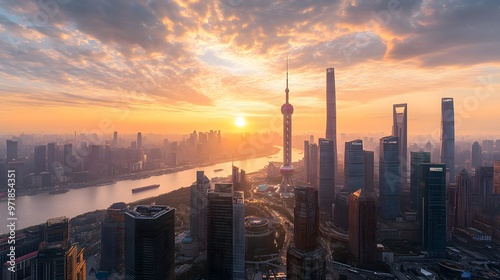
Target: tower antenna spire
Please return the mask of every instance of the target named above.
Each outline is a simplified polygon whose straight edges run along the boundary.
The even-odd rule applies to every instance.
[[[286,67],[286,87],[285,91],[286,95],[286,102],[287,104],[289,100],[289,96],[288,81],[288,56],[287,54]]]

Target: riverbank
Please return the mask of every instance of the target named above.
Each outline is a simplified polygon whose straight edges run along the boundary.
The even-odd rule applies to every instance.
[[[89,182],[60,184],[57,188],[64,190],[106,186],[114,184],[121,181],[145,179],[151,177],[175,173],[195,168],[201,168],[227,162],[228,158],[221,158],[213,161],[195,164],[184,165],[177,167],[171,167],[159,169],[142,171],[134,173],[124,174],[111,178],[103,178]],[[250,157],[242,156],[235,156],[232,160],[234,161],[251,159],[274,155],[279,152],[281,148],[274,146],[269,150],[264,150],[259,153],[257,152]],[[49,193],[55,190],[52,188],[41,188],[43,189],[34,190],[20,191],[17,193],[17,197],[29,195],[30,196],[43,193]],[[54,195],[59,194],[55,191]]]

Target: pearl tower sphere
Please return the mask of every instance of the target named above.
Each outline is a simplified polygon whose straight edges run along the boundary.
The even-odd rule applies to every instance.
[[[285,91],[286,95],[286,102],[282,105],[281,110],[283,117],[283,164],[280,168],[280,173],[283,177],[280,187],[279,192],[291,192],[293,189],[293,185],[291,177],[294,173],[294,168],[291,164],[291,155],[292,127],[292,115],[294,110],[293,106],[289,102],[288,75],[288,62],[287,64],[286,83],[286,87]]]

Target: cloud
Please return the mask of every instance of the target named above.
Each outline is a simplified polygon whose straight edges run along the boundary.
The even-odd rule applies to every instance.
[[[500,37],[494,26],[500,25],[500,3],[493,1],[445,1],[441,2],[430,2],[422,7],[422,12],[416,16],[420,24],[403,39],[393,39],[392,48],[388,55],[392,59],[396,60],[415,59],[424,66],[429,67],[444,65],[471,65],[489,62],[498,62],[499,54],[496,50],[500,44]]]
[[[233,0],[203,1],[171,0],[144,0],[33,1],[6,1],[0,9],[0,81],[2,97],[19,105],[48,106],[108,106],[117,100],[140,110],[161,110],[161,106],[176,112],[246,110],[248,114],[263,115],[268,111],[278,110],[283,101],[285,58],[290,58],[292,96],[296,96],[297,106],[309,115],[322,110],[324,96],[324,69],[331,66],[337,68],[339,95],[346,104],[360,104],[392,96],[451,86],[462,86],[468,75],[482,75],[481,64],[498,65],[500,39],[495,28],[500,24],[500,4],[494,1],[473,1],[457,0],[435,1],[407,0]]]

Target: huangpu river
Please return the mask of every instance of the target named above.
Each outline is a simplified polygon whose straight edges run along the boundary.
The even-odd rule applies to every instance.
[[[232,164],[246,171],[247,174],[261,169],[271,161],[283,162],[282,150],[271,156],[266,156],[252,159],[231,161],[202,167],[198,167],[173,173],[141,179],[120,181],[105,186],[95,186],[77,189],[71,189],[68,193],[58,194],[41,193],[30,196],[20,196],[15,198],[15,205],[16,229],[21,229],[46,222],[48,219],[61,216],[72,218],[84,213],[100,209],[105,209],[115,202],[133,202],[145,198],[157,196],[183,187],[190,186],[196,179],[196,171],[203,170],[208,178],[230,176]],[[0,220],[7,224],[8,212],[7,201],[1,201],[0,206]],[[160,184],[159,188],[134,193],[130,191],[135,188],[153,184]],[[293,149],[292,160],[297,161],[303,158],[300,150]],[[7,226],[2,226],[0,230],[0,235],[8,232]],[[218,169],[223,169],[222,171],[214,172]]]

